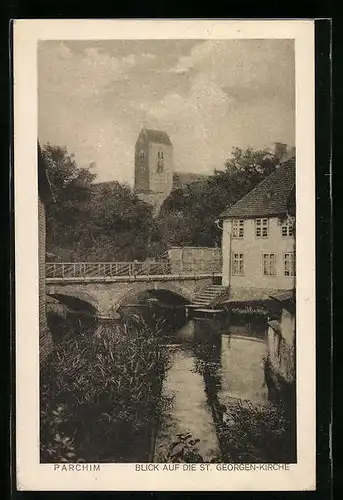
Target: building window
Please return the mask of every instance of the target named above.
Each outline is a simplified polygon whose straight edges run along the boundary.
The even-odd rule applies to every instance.
[[[233,259],[232,274],[235,275],[243,275],[244,273],[244,265],[243,254],[238,254],[234,253],[233,255]]]
[[[295,254],[293,253],[285,253],[284,256],[284,275],[287,276],[295,276],[296,272],[295,265]]]
[[[275,276],[276,274],[276,258],[275,254],[271,254],[267,253],[269,254],[263,254],[263,275],[268,276]]]
[[[294,221],[290,219],[288,219],[282,223],[281,227],[281,231],[282,237],[289,237],[293,236],[294,232],[293,228],[294,226]]]
[[[233,238],[242,239],[244,238],[244,220],[233,219],[233,227],[232,234]]]
[[[257,238],[266,238],[268,237],[269,227],[269,220],[266,218],[262,218],[264,219],[256,219],[255,222],[255,234]]]

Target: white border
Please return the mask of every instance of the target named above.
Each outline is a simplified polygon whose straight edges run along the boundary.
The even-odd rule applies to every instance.
[[[254,21],[124,20],[15,20],[14,26],[14,144],[16,283],[16,404],[17,488],[21,490],[192,491],[206,491],[311,490],[315,488],[315,213],[314,128],[314,22],[305,20],[293,21]],[[39,419],[38,380],[39,374],[38,341],[38,221],[36,152],[37,144],[37,40],[116,39],[139,39],[198,39],[291,38],[295,40],[296,68],[297,223],[297,393],[298,463],[289,466],[289,471],[248,471],[225,472],[221,471],[203,472],[135,472],[133,464],[101,464],[101,472],[53,472],[53,465],[39,464]]]

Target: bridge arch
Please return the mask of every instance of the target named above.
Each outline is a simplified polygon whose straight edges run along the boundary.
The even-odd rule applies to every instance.
[[[76,336],[87,331],[96,331],[98,320],[98,311],[93,299],[88,294],[80,293],[67,293],[63,290],[59,291],[55,291],[47,294],[50,298],[55,299],[47,310],[47,320],[48,326],[55,344],[59,344],[62,340]]]
[[[152,279],[136,279],[132,277],[128,280],[120,279],[107,280],[93,279],[78,280],[72,279],[59,279],[55,278],[47,279],[47,294],[67,304],[74,309],[90,311],[100,319],[119,319],[120,315],[118,309],[131,298],[133,303],[142,303],[142,297],[135,302],[135,298],[145,293],[150,297],[158,298],[160,302],[171,305],[175,303],[177,305],[192,303],[196,295],[212,283],[213,276],[191,277],[167,277]]]
[[[76,290],[70,293],[65,291],[61,292],[52,292],[47,294],[54,298],[67,307],[76,312],[84,312],[89,314],[93,316],[97,316],[99,314],[99,310],[97,302],[91,295],[86,292],[81,292]]]
[[[131,300],[134,300],[146,292],[146,293],[161,292],[166,292],[177,297],[184,303],[189,303],[193,300],[193,295],[191,291],[186,288],[174,283],[169,283],[144,282],[140,283],[136,283],[132,286],[128,287],[122,294],[118,300],[117,306],[117,310],[126,304]]]

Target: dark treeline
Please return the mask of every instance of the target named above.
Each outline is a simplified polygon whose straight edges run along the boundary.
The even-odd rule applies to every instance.
[[[274,170],[277,162],[274,155],[266,149],[260,150],[234,148],[225,164],[225,168],[204,179],[174,190],[164,202],[158,215],[154,217],[152,207],[140,200],[130,187],[116,182],[97,184],[92,164],[87,167],[78,167],[73,155],[63,147],[47,144],[42,149],[55,197],[47,206],[47,250],[61,260],[68,261],[127,261],[157,258],[171,245],[182,246],[220,246],[221,232],[214,222],[225,208],[235,203]]]

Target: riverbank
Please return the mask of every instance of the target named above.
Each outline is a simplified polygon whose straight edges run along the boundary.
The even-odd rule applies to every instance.
[[[83,334],[70,334],[57,345],[54,357],[42,373],[41,382],[41,462],[48,462],[189,462],[294,462],[295,430],[277,405],[270,403],[265,377],[266,336],[259,326],[229,325],[206,319],[188,321],[174,332],[171,324],[161,320],[160,315],[151,316],[149,323],[131,312],[122,322],[106,324]]]
[[[98,327],[97,331],[62,341],[56,348],[54,355],[41,374],[41,462],[73,462],[77,461],[96,462],[123,462],[150,461],[153,434],[163,401],[161,397],[161,388],[168,366],[168,352],[160,341],[159,332],[149,327],[140,320],[133,320],[128,323]]]

